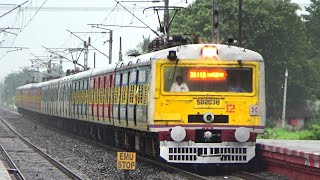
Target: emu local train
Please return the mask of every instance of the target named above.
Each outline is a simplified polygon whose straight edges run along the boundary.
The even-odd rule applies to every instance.
[[[217,44],[191,44],[165,49],[135,57],[104,68],[88,70],[80,73],[45,82],[29,84],[16,88],[16,105],[20,113],[31,113],[46,117],[47,121],[55,122],[60,126],[82,136],[94,137],[104,143],[139,153],[161,158],[169,163],[192,163],[196,164],[207,163],[246,163],[255,157],[255,143],[257,134],[264,131],[266,118],[264,61],[261,55],[253,51],[239,47]]]

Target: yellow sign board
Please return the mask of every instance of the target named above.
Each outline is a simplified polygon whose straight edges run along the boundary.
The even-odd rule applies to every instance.
[[[128,170],[135,170],[136,168],[136,153],[134,152],[117,152],[117,169]]]

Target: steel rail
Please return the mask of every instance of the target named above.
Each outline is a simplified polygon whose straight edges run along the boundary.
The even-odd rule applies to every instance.
[[[161,163],[144,157],[137,155],[137,157],[138,159],[147,163],[152,164],[167,170],[176,172],[180,173],[192,179],[205,180],[209,180],[210,178],[193,173],[177,168],[164,164]]]
[[[24,142],[38,153],[46,159],[60,170],[65,174],[70,177],[70,178],[79,180],[83,180],[83,178],[82,178],[68,168],[64,165],[58,161],[48,154],[43,151],[33,144],[26,139],[16,131],[15,131],[13,127],[5,121],[5,119],[0,116],[0,120],[15,134]]]
[[[7,169],[8,172],[15,175],[17,177],[22,180],[25,180],[25,178],[19,169],[9,155],[2,145],[0,144],[1,149],[4,153],[4,154],[8,160],[10,165],[14,168],[10,169]]]
[[[232,175],[243,179],[250,180],[268,180],[268,178],[260,176],[256,174],[250,173],[245,171],[241,171],[233,174]]]

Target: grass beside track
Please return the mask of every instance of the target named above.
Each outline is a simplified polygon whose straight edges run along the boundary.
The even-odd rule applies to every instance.
[[[290,130],[282,128],[267,128],[264,134],[258,136],[258,138],[267,139],[278,139],[297,140],[316,140],[317,138],[313,136],[315,135],[313,131],[307,130]]]

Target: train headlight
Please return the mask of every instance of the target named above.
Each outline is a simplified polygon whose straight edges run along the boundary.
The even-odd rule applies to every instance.
[[[239,127],[241,128],[236,129],[235,133],[235,137],[238,142],[246,142],[250,137],[250,129],[243,127]]]
[[[186,131],[183,127],[179,126],[175,126],[177,127],[172,128],[170,134],[172,139],[177,142],[180,142],[185,139],[186,135]]]
[[[217,56],[218,55],[218,51],[217,47],[213,46],[204,46],[201,50],[201,54],[203,58],[213,58]]]
[[[204,137],[206,142],[209,141],[210,141],[210,140],[213,136],[212,132],[208,131],[204,132]]]
[[[203,116],[204,121],[207,123],[212,123],[214,119],[214,115],[212,113],[208,112],[209,113],[205,113]]]

